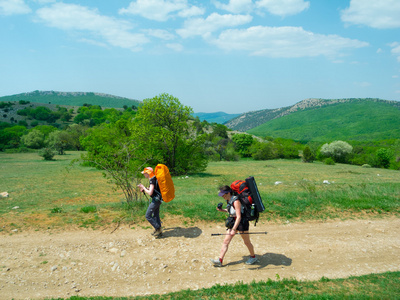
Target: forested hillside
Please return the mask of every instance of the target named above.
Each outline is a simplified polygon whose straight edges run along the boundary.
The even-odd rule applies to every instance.
[[[263,137],[267,136],[291,139],[298,141],[331,141],[337,139],[347,140],[374,141],[388,139],[397,139],[400,135],[400,106],[398,102],[380,101],[365,100],[363,101],[352,101],[340,102],[312,109],[307,109],[295,112],[282,117],[271,120],[257,127],[246,131],[252,134]]]
[[[65,105],[72,106],[82,106],[86,104],[98,105],[102,107],[113,108],[123,108],[124,106],[131,107],[133,104],[136,108],[141,102],[137,100],[125,98],[107,94],[87,92],[68,92],[46,91],[36,91],[32,92],[0,97],[0,102],[15,101],[15,102],[24,101],[47,104]]]
[[[333,105],[343,105],[347,103],[367,103],[371,102],[384,104],[390,110],[397,111],[400,107],[400,102],[368,98],[364,99],[354,98],[349,99],[306,99],[295,104],[296,105],[275,109],[267,109],[256,111],[246,112],[236,118],[232,119],[224,124],[230,129],[242,131],[244,132],[257,127],[272,120],[278,119],[292,114],[298,112],[313,110],[318,110],[324,107],[329,107]],[[336,119],[340,122],[340,115],[333,115],[329,117],[332,117]],[[347,107],[347,109],[352,109],[352,107]],[[347,112],[351,114],[351,111]]]

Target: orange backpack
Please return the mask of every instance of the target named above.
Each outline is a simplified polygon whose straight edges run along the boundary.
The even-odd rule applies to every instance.
[[[169,202],[175,198],[175,191],[174,186],[168,167],[162,164],[158,164],[155,168],[155,172],[154,172],[157,179],[161,194],[164,202]]]

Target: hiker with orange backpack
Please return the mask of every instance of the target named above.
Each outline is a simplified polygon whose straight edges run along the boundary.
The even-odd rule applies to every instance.
[[[159,214],[160,208],[162,202],[168,202],[172,201],[175,197],[175,191],[174,184],[172,180],[171,175],[167,166],[163,164],[157,164],[154,171],[151,167],[146,167],[141,173],[148,179],[150,184],[148,189],[142,185],[144,184],[139,184],[138,186],[141,192],[146,193],[152,198],[152,200],[146,212],[146,218],[155,229],[152,235],[159,237],[163,234],[162,233],[161,222]]]
[[[238,197],[239,196],[234,195],[233,190],[228,185],[221,187],[218,196],[222,197],[227,203],[227,208],[222,210],[222,203],[218,204],[217,210],[221,212],[226,212],[230,214],[226,221],[227,232],[224,239],[220,252],[219,259],[211,259],[211,261],[215,267],[222,267],[223,260],[228,248],[231,241],[238,231],[242,238],[244,243],[247,247],[250,253],[250,257],[245,263],[250,265],[259,262],[255,255],[254,248],[250,240],[249,231],[249,220],[245,218],[243,211],[241,202]]]
[[[162,234],[161,222],[159,214],[160,212],[160,207],[163,201],[159,186],[158,181],[151,167],[147,167],[141,172],[145,177],[145,178],[149,179],[149,186],[147,189],[143,184],[139,184],[138,186],[141,192],[144,192],[150,196],[152,200],[148,207],[147,211],[145,216],[149,223],[153,226],[155,230],[152,234],[153,236],[160,237]]]

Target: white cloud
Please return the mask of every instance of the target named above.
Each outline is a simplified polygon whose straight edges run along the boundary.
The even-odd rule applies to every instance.
[[[120,9],[119,14],[126,14],[139,15],[148,19],[158,21],[166,21],[170,18],[176,15],[185,18],[204,14],[204,9],[200,8],[196,6],[190,6],[186,0],[137,0],[131,2],[127,8]]]
[[[253,5],[252,0],[230,0],[228,4],[224,4],[220,2],[216,1],[215,1],[214,5],[215,3],[216,8],[221,9],[228,11],[232,13],[248,13],[252,11],[253,9]]]
[[[79,39],[80,42],[85,43],[92,45],[106,48],[108,45],[104,43],[96,41],[96,40],[89,39],[85,38],[83,38]]]
[[[185,21],[183,29],[178,29],[177,33],[184,38],[195,36],[203,36],[204,38],[208,37],[212,33],[220,29],[228,27],[232,27],[245,24],[251,22],[252,17],[248,15],[233,15],[229,14],[221,15],[217,13],[213,13],[205,19],[201,18],[190,19]]]
[[[368,43],[341,37],[337,35],[327,35],[317,34],[307,31],[300,27],[271,27],[255,26],[247,29],[230,29],[223,32],[212,43],[225,50],[240,50],[247,51],[254,55],[272,57],[283,57],[287,58],[300,57],[311,57],[323,55],[333,59],[341,54],[342,50],[364,47],[369,45]]]
[[[309,8],[311,2],[302,0],[260,0],[255,3],[257,8],[262,9],[266,9],[269,13],[280,16],[285,17],[283,16],[293,15],[297,14]]]
[[[23,1],[25,0],[0,0],[0,15],[10,15],[23,14],[27,14],[31,12],[31,10],[29,6]]]
[[[78,5],[72,4],[56,3],[54,5],[37,10],[37,16],[38,20],[46,24],[46,25],[64,30],[81,32],[92,35],[87,40],[92,40],[97,37],[105,40],[109,45],[134,50],[140,50],[142,44],[148,43],[148,39],[142,34],[135,34],[130,32],[131,26],[129,23],[120,21],[113,18],[101,15],[97,10]]]
[[[173,50],[177,52],[181,52],[183,50],[183,46],[181,44],[175,43],[170,43],[166,45],[166,47]]]
[[[397,61],[400,62],[400,43],[396,42],[395,42],[390,45],[392,48],[391,53],[395,56],[397,57]]]
[[[254,2],[254,4],[252,0],[229,0],[228,4],[225,4],[218,1],[214,1],[215,6],[219,9],[223,9],[232,13],[248,13],[256,11],[258,13],[263,10],[267,11],[271,14],[280,16],[284,17],[290,15],[294,15],[299,13],[309,8],[311,2],[302,0],[259,0]]]
[[[351,0],[350,6],[342,11],[341,17],[342,21],[347,23],[361,25],[365,25],[370,27],[379,29],[396,28],[400,27],[400,0],[383,0],[375,1],[355,0]]]
[[[143,30],[147,35],[151,36],[164,40],[171,40],[175,38],[175,35],[171,33],[166,30],[160,29],[145,29],[147,30]]]

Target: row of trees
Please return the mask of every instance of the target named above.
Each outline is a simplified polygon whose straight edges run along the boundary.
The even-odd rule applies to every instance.
[[[115,110],[104,110],[96,106],[86,105],[80,108],[75,118],[80,123],[70,124],[61,130],[51,125],[41,125],[28,130],[25,126],[0,123],[0,149],[12,147],[19,150],[30,149],[41,149],[40,154],[46,159],[51,159],[56,152],[62,155],[67,150],[84,150],[80,160],[83,164],[93,166],[104,171],[105,177],[123,191],[128,203],[138,198],[137,184],[141,177],[139,172],[147,165],[166,164],[173,175],[201,172],[205,169],[209,160],[238,160],[242,158],[252,158],[258,160],[265,160],[281,158],[292,159],[302,157],[304,162],[312,162],[317,159],[329,163],[343,163],[366,164],[377,167],[400,169],[400,140],[387,142],[387,147],[376,148],[377,145],[371,145],[366,149],[359,144],[353,146],[343,140],[324,144],[311,143],[306,145],[291,140],[267,138],[262,139],[243,133],[234,133],[222,124],[211,124],[192,117],[192,109],[181,104],[177,98],[167,94],[162,94],[150,99],[145,99],[136,112],[128,108],[122,113]]]
[[[223,160],[233,161],[242,158],[252,158],[258,160],[264,160],[281,158],[288,159],[298,158],[300,154],[304,162],[311,162],[315,160],[325,161],[329,163],[347,163],[359,165],[367,164],[377,167],[400,169],[400,140],[373,142],[368,143],[335,141],[329,144],[315,143],[310,143],[306,145],[290,140],[267,137],[262,139],[243,133],[234,134],[226,126],[219,124],[213,124],[191,117],[192,112],[191,108],[183,106],[177,99],[167,94],[163,94],[152,99],[146,99],[138,110],[126,107],[124,111],[113,109],[103,109],[99,106],[87,104],[79,108],[73,119],[75,123],[65,126],[62,130],[50,125],[40,125],[30,129],[25,126],[0,123],[0,150],[5,150],[11,148],[22,150],[28,148],[32,149],[51,148],[61,155],[67,150],[88,150],[88,153],[99,153],[96,144],[106,144],[107,139],[125,146],[131,139],[139,142],[142,153],[147,153],[149,162],[162,161],[170,166],[175,174],[181,174],[198,170],[204,169],[208,160],[218,161]],[[36,116],[44,110],[38,108],[25,110]],[[57,112],[66,112],[65,108],[59,108]],[[142,149],[145,143],[147,149]],[[121,141],[115,138],[120,137]]]
[[[84,104],[75,112],[73,108],[68,109],[57,105],[55,110],[51,110],[50,108],[43,106],[38,106],[36,107],[28,101],[20,100],[18,104],[27,106],[22,109],[17,110],[16,114],[20,116],[24,116],[25,120],[16,121],[15,117],[10,117],[10,122],[27,127],[34,127],[45,124],[59,128],[68,125],[72,122],[78,124],[85,125],[91,127],[98,125],[104,122],[114,122],[122,117],[129,118],[135,115],[137,108],[134,104],[132,107],[124,106],[124,110],[112,108],[107,109],[103,109],[98,105]],[[0,102],[0,107],[3,111],[3,118],[7,118],[9,113],[14,110],[13,106],[16,104],[12,102]]]

